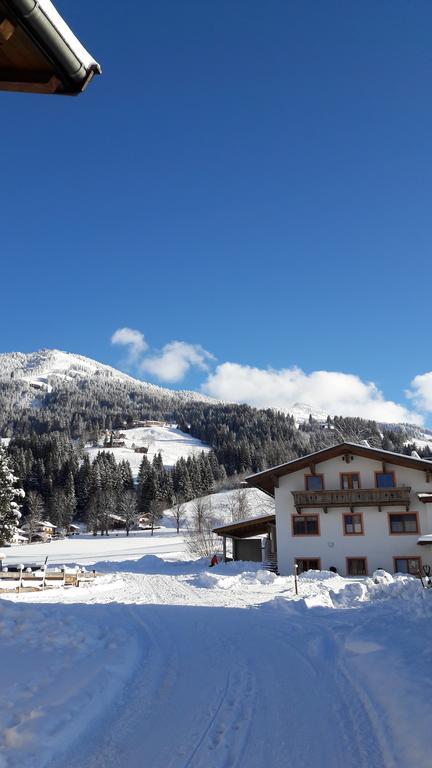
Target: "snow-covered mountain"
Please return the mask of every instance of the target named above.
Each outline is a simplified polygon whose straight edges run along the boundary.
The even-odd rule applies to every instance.
[[[82,379],[114,380],[128,384],[135,389],[145,389],[147,393],[157,397],[174,397],[180,400],[191,400],[214,403],[213,399],[196,392],[170,390],[156,385],[141,381],[117,369],[84,356],[54,349],[43,349],[38,351],[30,353],[13,352],[0,354],[0,380],[8,380],[23,381],[27,383],[33,388],[50,392],[53,386]]]

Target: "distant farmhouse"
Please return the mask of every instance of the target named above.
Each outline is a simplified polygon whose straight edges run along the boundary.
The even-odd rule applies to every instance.
[[[22,92],[52,94],[75,95],[83,91],[95,74],[101,74],[101,67],[84,48],[58,13],[50,0],[0,0],[0,90]]]
[[[275,498],[275,514],[216,528],[215,532],[223,538],[226,557],[226,538],[233,539],[233,558],[261,561],[274,566],[282,576],[292,574],[295,564],[299,571],[331,569],[345,576],[366,576],[381,568],[393,572],[421,575],[424,566],[432,568],[432,463],[415,455],[407,456],[353,443],[342,443],[245,478],[247,485],[260,489]]]

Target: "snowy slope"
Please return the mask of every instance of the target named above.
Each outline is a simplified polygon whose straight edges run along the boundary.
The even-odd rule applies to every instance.
[[[203,451],[207,452],[211,449],[202,442],[181,431],[174,426],[168,427],[156,426],[154,427],[140,427],[123,430],[125,446],[109,448],[87,446],[86,450],[92,460],[100,450],[111,452],[115,457],[117,462],[124,460],[129,461],[133,476],[137,476],[143,455],[135,452],[134,448],[143,446],[148,448],[147,458],[151,461],[156,454],[161,453],[165,468],[171,468],[179,458],[198,454]]]
[[[62,381],[67,382],[96,377],[107,380],[111,379],[123,382],[133,388],[144,388],[148,393],[161,398],[172,397],[182,400],[192,400],[208,402],[217,402],[210,398],[197,392],[179,391],[171,390],[136,379],[110,366],[98,362],[87,357],[58,350],[43,349],[32,353],[23,353],[17,352],[0,354],[0,379],[11,379],[24,381],[33,386],[48,391],[55,384],[59,385]]]
[[[209,570],[205,562],[169,561],[149,555],[127,569],[128,563],[86,587],[25,594],[0,601],[0,673],[3,683],[0,692],[0,765],[9,768],[123,768],[252,768],[298,766],[324,768],[430,768],[430,727],[427,707],[432,687],[432,593],[411,577],[389,577],[389,583],[373,584],[371,580],[348,580],[325,572],[303,574],[299,579],[299,597],[295,598],[293,577],[278,577],[254,564],[232,563]]]
[[[411,430],[412,434],[405,442],[405,445],[410,445],[414,443],[417,448],[422,449],[429,447],[432,451],[432,433],[428,431],[416,430]]]
[[[233,515],[237,515],[239,508],[239,504],[241,504],[242,518],[257,517],[274,513],[274,499],[256,488],[242,488],[240,491],[236,490],[223,491],[199,498],[207,504],[207,505],[215,524],[221,525],[233,522]],[[197,499],[184,504],[183,509],[186,526],[193,513]],[[164,521],[167,526],[171,523],[170,510],[164,511]],[[243,498],[239,503],[239,492]]]

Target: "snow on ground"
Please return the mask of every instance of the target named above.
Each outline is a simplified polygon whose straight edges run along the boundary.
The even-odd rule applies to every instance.
[[[48,555],[48,565],[76,564],[90,566],[101,561],[115,562],[136,560],[147,554],[162,555],[166,558],[186,557],[186,549],[181,530],[180,535],[176,535],[174,518],[170,515],[170,511],[166,510],[159,528],[155,529],[153,538],[150,531],[131,531],[128,538],[123,531],[111,531],[109,537],[82,533],[78,536],[74,536],[49,542],[35,542],[30,544],[18,545],[2,548],[6,557],[4,565],[31,562],[42,563]],[[223,491],[203,498],[211,505],[211,513],[216,523],[221,524],[231,522],[233,509],[236,505],[237,491]],[[250,488],[241,490],[247,499],[248,513],[251,517],[273,513],[273,501],[259,490]],[[184,504],[186,524],[193,512],[194,502]]]
[[[299,596],[295,597],[293,577],[278,577],[253,563],[228,563],[209,570],[207,561],[159,557],[155,539],[154,552],[134,561],[112,562],[109,557],[95,565],[101,576],[89,585],[9,596],[0,600],[0,735],[0,768],[116,768],[275,768],[301,765],[313,768],[430,768],[430,745],[428,707],[432,691],[432,591],[423,590],[419,581],[407,576],[392,577],[381,572],[378,584],[369,579],[349,580],[327,572],[310,572],[299,577]],[[86,545],[86,538],[69,541],[71,546]]]
[[[210,449],[206,444],[174,427],[166,427],[156,426],[152,427],[140,427],[123,430],[125,446],[116,448],[91,447],[87,445],[86,449],[92,460],[100,450],[110,451],[115,457],[117,462],[124,460],[130,461],[133,477],[137,476],[143,455],[135,452],[134,448],[142,446],[149,448],[147,456],[151,462],[155,455],[161,452],[164,466],[169,469],[182,457],[186,458],[191,455],[199,454],[203,451],[208,452]]]
[[[150,531],[132,531],[128,537],[122,532],[112,531],[109,536],[94,536],[90,534],[82,534],[68,538],[47,542],[40,542],[22,545],[16,545],[2,549],[6,557],[4,564],[12,563],[43,562],[48,555],[48,565],[77,564],[90,566],[99,561],[106,561],[111,562],[135,560],[148,553],[177,557],[181,556],[185,549],[182,536],[177,536],[173,528],[162,527],[155,530],[153,538]]]

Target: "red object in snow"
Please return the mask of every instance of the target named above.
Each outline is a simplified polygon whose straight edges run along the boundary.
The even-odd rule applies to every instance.
[[[212,557],[210,564],[210,567],[213,567],[217,565],[218,563],[219,562],[217,557],[216,554]]]

